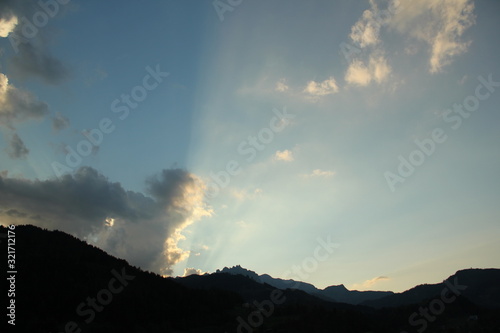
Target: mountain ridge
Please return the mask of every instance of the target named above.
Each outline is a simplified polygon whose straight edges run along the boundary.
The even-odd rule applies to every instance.
[[[246,276],[260,283],[266,283],[278,289],[296,289],[304,291],[311,295],[327,300],[355,305],[363,303],[364,301],[373,300],[395,294],[391,291],[365,291],[349,290],[342,284],[329,286],[323,289],[319,289],[312,284],[305,282],[288,279],[275,278],[267,274],[262,274],[260,275],[253,271],[237,265],[232,267],[225,267],[222,269],[217,269],[214,274],[225,273]]]
[[[29,332],[95,332],[143,332],[200,333],[241,332],[258,317],[258,328],[253,331],[301,333],[305,332],[320,333],[335,329],[342,332],[371,332],[376,333],[399,332],[403,330],[414,331],[408,324],[408,319],[423,307],[429,307],[435,297],[439,297],[439,285],[436,292],[428,293],[417,299],[415,304],[395,307],[375,307],[332,302],[296,289],[280,290],[266,283],[260,283],[248,277],[225,273],[187,276],[183,278],[166,278],[130,265],[125,260],[114,257],[80,239],[60,231],[52,231],[29,225],[16,227],[16,259],[18,263],[16,279],[16,331]],[[500,288],[497,268],[490,271],[472,270],[459,271],[458,284],[467,283],[470,294],[458,295],[429,327],[428,333],[437,332],[444,328],[451,332],[492,332],[500,326],[500,308],[488,307],[497,303]],[[7,234],[7,229],[0,225],[0,234]],[[339,285],[330,289],[346,290],[345,286]],[[6,246],[2,246],[2,252],[6,257]],[[472,326],[469,318],[476,318]]]

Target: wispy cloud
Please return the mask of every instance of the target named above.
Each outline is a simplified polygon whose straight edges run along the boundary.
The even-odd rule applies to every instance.
[[[231,195],[235,198],[241,201],[254,199],[261,195],[263,191],[262,189],[258,188],[257,188],[252,191],[249,191],[245,189],[234,189],[231,191]]]
[[[21,139],[17,134],[18,133],[14,133],[11,138],[9,142],[9,146],[6,150],[9,156],[14,159],[19,159],[24,158],[28,155],[29,151],[22,140]]]
[[[327,177],[330,177],[336,174],[335,173],[334,171],[326,170],[316,169],[311,172],[312,173],[306,174],[301,175],[306,178]]]
[[[471,41],[463,41],[462,37],[465,31],[475,23],[474,5],[472,0],[425,0],[419,1],[401,0],[402,10],[397,12],[395,16],[389,21],[389,25],[404,34],[407,34],[425,43],[430,47],[429,70],[432,73],[440,72],[444,67],[452,62],[454,57],[467,51]]]
[[[350,36],[351,41],[359,50],[350,60],[344,78],[348,84],[364,87],[373,82],[379,84],[387,81],[393,71],[383,42],[384,38],[384,26],[386,31],[391,29],[403,35],[411,44],[405,48],[405,54],[414,56],[420,48],[419,43],[423,42],[429,49],[429,73],[436,73],[442,71],[445,66],[451,64],[454,57],[467,51],[471,41],[462,40],[463,33],[475,23],[474,6],[472,0],[426,0],[419,1],[405,0],[394,0],[388,1],[387,9],[381,10],[375,0],[370,0],[370,8],[364,11],[360,19],[352,26]]]
[[[0,4],[0,37],[8,38],[11,45],[14,49],[16,54],[10,59],[9,64],[11,65],[10,74],[13,78],[19,79],[36,78],[41,79],[43,82],[51,84],[59,84],[69,78],[70,74],[68,67],[63,64],[60,60],[52,55],[49,50],[47,40],[51,40],[54,29],[44,29],[43,26],[35,27],[32,23],[19,19],[22,18],[30,18],[34,17],[36,13],[43,13],[37,3],[29,1],[2,1]],[[58,13],[65,11],[67,6],[58,6]],[[29,37],[25,32],[30,30]]]
[[[20,122],[32,119],[39,119],[48,114],[48,106],[47,104],[36,99],[33,95],[26,91],[17,88],[10,84],[8,78],[5,74],[0,73],[0,125],[13,129],[16,122]]]
[[[36,46],[32,43],[24,43],[19,45],[19,53],[13,57],[10,61],[12,76],[18,79],[24,80],[32,77],[40,79],[46,83],[56,85],[54,84],[59,84],[69,78],[70,74],[69,69],[59,60],[53,56],[42,46]]]
[[[52,124],[52,129],[56,132],[57,132],[66,128],[69,127],[70,122],[68,118],[65,117],[60,114],[56,114],[55,116],[51,118]]]
[[[280,79],[276,84],[275,90],[279,92],[285,92],[289,90],[289,86],[286,84],[286,80],[284,79]]]
[[[382,281],[386,281],[391,279],[390,278],[386,276],[381,276],[371,279],[367,280],[360,284],[353,284],[352,289],[357,290],[364,290],[372,288],[374,285]]]

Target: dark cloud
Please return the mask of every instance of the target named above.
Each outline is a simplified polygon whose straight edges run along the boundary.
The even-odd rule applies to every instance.
[[[8,21],[13,15],[14,17],[14,13],[12,10],[13,6],[15,6],[15,1],[9,0],[0,0],[0,20],[4,20]]]
[[[25,157],[28,155],[29,151],[22,140],[21,139],[16,133],[14,133],[9,143],[9,147],[6,150],[9,156],[14,159],[20,159]]]
[[[87,240],[112,254],[126,259],[132,264],[161,273],[172,274],[172,265],[186,258],[189,253],[177,248],[177,241],[181,238],[180,230],[202,216],[211,214],[203,204],[204,186],[195,176],[182,169],[164,170],[156,177],[150,178],[147,183],[149,191],[153,197],[146,196],[139,192],[125,190],[120,183],[112,182],[94,169],[89,167],[82,167],[72,175],[65,175],[60,178],[43,181],[9,178],[5,175],[0,175],[0,219],[4,224],[15,223],[27,223],[50,229],[58,229]],[[22,212],[22,214],[6,213],[10,211]]]
[[[70,73],[67,67],[59,60],[55,57],[51,55],[47,47],[54,38],[54,29],[46,27],[45,24],[50,24],[50,21],[63,14],[67,9],[69,5],[62,5],[57,2],[57,10],[48,15],[42,7],[36,1],[20,0],[12,1],[0,0],[0,17],[5,23],[14,17],[17,18],[17,24],[7,37],[16,54],[10,61],[12,77],[18,79],[37,78],[49,84],[58,84],[69,78]],[[42,13],[47,19],[43,25],[33,23],[34,16],[39,17],[36,13]]]
[[[47,104],[36,99],[31,93],[17,88],[9,84],[8,79],[4,74],[0,73],[0,125],[13,129],[13,125],[15,122],[19,122],[31,119],[39,119],[45,116],[48,112],[48,106]]]
[[[51,120],[52,120],[52,129],[57,132],[66,128],[69,127],[70,121],[69,123],[69,119],[65,117],[60,114],[56,114]]]
[[[11,74],[13,78],[24,80],[31,77],[39,78],[46,83],[55,85],[59,84],[65,80],[70,76],[68,68],[63,63],[53,56],[43,47],[35,47],[33,43],[28,42],[18,45],[19,51],[10,61],[11,69]]]
[[[27,214],[23,212],[21,212],[15,209],[10,209],[6,211],[5,214],[12,217],[19,217],[23,218],[27,216]]]
[[[164,170],[158,175],[150,178],[146,181],[148,193],[152,195],[156,199],[161,202],[167,202],[173,198],[177,197],[182,194],[183,188],[181,185],[182,184],[193,182],[193,180],[190,175],[181,169],[170,169],[168,170]]]

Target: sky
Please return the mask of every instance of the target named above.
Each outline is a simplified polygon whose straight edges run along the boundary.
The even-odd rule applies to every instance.
[[[333,1],[320,0],[88,1],[68,0],[14,1],[0,0],[0,223],[27,224],[68,232],[144,269],[171,276],[207,272],[239,264],[258,273],[310,282],[319,288],[341,284],[350,289],[403,291],[421,283],[438,283],[462,268],[499,268],[500,237],[499,114],[500,89],[498,0],[411,0]]]

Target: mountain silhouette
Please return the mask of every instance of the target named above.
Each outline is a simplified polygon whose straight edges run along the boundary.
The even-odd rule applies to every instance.
[[[166,278],[130,265],[124,260],[111,256],[98,248],[63,232],[47,230],[28,225],[16,227],[15,326],[9,324],[7,332],[39,332],[44,333],[79,332],[246,332],[369,332],[380,333],[408,331],[415,332],[425,324],[426,332],[497,332],[500,326],[499,289],[499,270],[461,270],[441,284],[417,286],[405,292],[365,301],[360,305],[345,304],[298,289],[280,288],[267,282],[280,283],[284,281],[264,275],[260,276],[238,266],[236,270],[243,272],[248,276],[224,272],[175,278]],[[430,322],[408,321],[421,307],[432,307],[442,295],[442,289],[449,285],[445,282],[468,285],[466,289],[458,295]],[[341,285],[326,288],[322,291],[337,295],[353,293]],[[4,279],[4,291],[13,287],[8,280]],[[7,246],[3,241],[1,253],[6,258]],[[7,229],[0,225],[0,234],[7,234]],[[450,300],[453,296],[445,293],[445,298]],[[4,301],[4,310],[9,305]]]
[[[221,270],[217,270],[216,273],[227,273],[235,275],[242,275],[250,278],[257,282],[268,284],[276,288],[283,289],[291,288],[301,290],[307,293],[329,301],[338,302],[356,305],[366,301],[379,299],[394,294],[390,291],[364,291],[348,290],[344,285],[330,286],[324,289],[317,289],[314,285],[304,282],[291,279],[285,280],[286,279],[275,278],[267,274],[258,275],[257,273],[237,265],[231,268],[225,267]]]
[[[379,299],[362,302],[362,304],[376,308],[404,306],[418,303],[426,299],[440,297],[441,293],[446,289],[453,293],[453,289],[458,289],[458,293],[472,302],[478,305],[488,308],[500,308],[500,269],[469,269],[459,271],[445,280],[441,283],[420,285],[404,292],[391,295]]]

